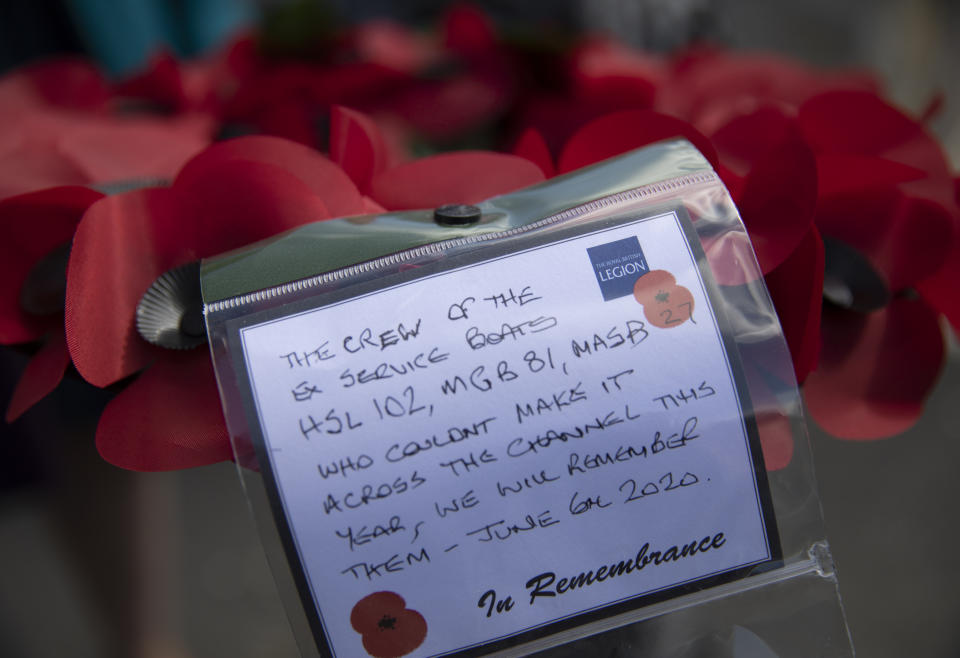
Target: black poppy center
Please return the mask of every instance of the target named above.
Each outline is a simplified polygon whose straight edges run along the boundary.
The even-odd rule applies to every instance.
[[[869,312],[877,310],[887,305],[891,297],[889,289],[885,281],[866,257],[858,250],[842,241],[824,236],[825,258],[825,271],[823,296],[829,302],[840,307],[860,312]]]
[[[32,315],[44,316],[63,312],[65,305],[66,281],[66,271],[71,247],[69,241],[59,246],[37,262],[29,272],[21,287],[20,294],[20,304],[22,309]]]
[[[387,615],[385,615],[379,620],[378,625],[379,630],[395,630],[397,619],[398,618]]]

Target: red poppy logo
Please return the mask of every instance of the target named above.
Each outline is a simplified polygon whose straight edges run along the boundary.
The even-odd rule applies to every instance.
[[[685,287],[677,285],[675,277],[666,270],[653,270],[639,278],[635,284],[633,293],[635,298],[644,308],[644,315],[651,324],[660,328],[672,328],[692,319],[694,301],[691,292]]]
[[[396,658],[409,654],[422,644],[427,634],[427,623],[420,613],[406,607],[405,599],[393,592],[381,591],[370,594],[359,601],[352,609],[350,619],[352,627],[361,635],[364,648],[370,656],[377,658]]]

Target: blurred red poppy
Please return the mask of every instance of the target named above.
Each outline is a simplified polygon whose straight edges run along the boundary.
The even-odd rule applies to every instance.
[[[261,239],[307,222],[362,212],[361,195],[338,166],[310,149],[277,138],[251,137],[224,142],[207,149],[183,167],[171,187],[143,189],[100,199],[89,208],[77,228],[68,271],[66,305],[66,334],[71,356],[80,375],[97,386],[105,386],[147,369],[108,404],[97,429],[97,445],[104,459],[133,470],[163,470],[189,467],[231,458],[209,355],[202,349],[178,352],[152,347],[140,338],[135,329],[135,308],[141,296],[154,279],[171,268]]]
[[[949,287],[943,284],[959,267],[960,219],[953,180],[944,154],[922,125],[869,92],[833,92],[814,97],[800,107],[798,118],[806,140],[816,152],[819,178],[816,224],[822,233],[852,248],[865,258],[863,267],[878,280],[890,302],[855,311],[857,290],[823,314],[824,345],[820,366],[805,383],[804,394],[812,418],[832,435],[852,439],[876,439],[900,433],[915,423],[944,363],[944,343],[939,324],[939,315],[956,313],[955,279]]]
[[[59,185],[92,185],[137,179],[153,179],[171,176],[185,161],[209,143],[213,123],[198,117],[171,120],[155,117],[116,115],[111,109],[114,99],[104,81],[91,66],[75,60],[55,60],[19,70],[0,79],[0,117],[5,128],[0,133],[0,199]]]
[[[6,74],[0,80],[0,113],[4,116],[33,111],[39,108],[47,108],[89,113],[107,113],[112,97],[108,83],[94,64],[81,58],[69,57],[58,57],[33,63]]]
[[[42,341],[41,346],[28,364],[18,383],[6,412],[6,420],[10,422],[52,391],[61,381],[69,363],[63,328],[63,301],[67,250],[77,225],[84,211],[103,195],[87,188],[74,186],[62,186],[10,197],[0,202],[0,276],[6,284],[0,288],[0,345]]]

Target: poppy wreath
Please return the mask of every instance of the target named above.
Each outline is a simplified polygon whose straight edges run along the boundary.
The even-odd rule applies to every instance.
[[[170,351],[148,345],[135,330],[135,306],[154,279],[173,268],[324,218],[481,201],[664,139],[684,137],[713,164],[740,210],[792,355],[794,371],[812,420],[839,439],[870,440],[897,435],[915,424],[944,364],[944,328],[960,328],[960,299],[953,290],[960,273],[960,184],[927,124],[939,105],[915,118],[886,102],[872,76],[857,72],[823,73],[775,56],[738,54],[700,46],[669,57],[648,55],[604,39],[567,39],[548,47],[530,35],[501,38],[490,20],[476,9],[458,5],[429,34],[381,21],[330,33],[311,43],[311,57],[270,54],[270,34],[243,37],[204,60],[184,62],[161,53],[136,77],[110,84],[84,60],[54,60],[27,67],[1,78],[0,82],[0,272],[6,275],[0,299],[0,344],[25,344],[33,353],[6,411],[12,421],[54,389],[66,372],[74,371],[96,387],[120,387],[100,418],[95,441],[103,458],[131,470],[177,470],[232,458],[207,350]],[[794,448],[787,432],[766,431],[760,418],[765,460],[771,470],[788,465]],[[660,291],[637,291],[652,307]]]

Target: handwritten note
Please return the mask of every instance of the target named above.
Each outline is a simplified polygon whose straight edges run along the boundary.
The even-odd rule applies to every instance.
[[[432,655],[533,636],[577,624],[588,611],[620,612],[685,584],[724,577],[775,557],[776,537],[744,412],[745,400],[735,384],[736,364],[724,348],[721,319],[711,306],[707,285],[677,213],[670,212],[531,248],[292,315],[280,316],[240,330],[245,366],[276,491],[328,646],[334,655]]]

